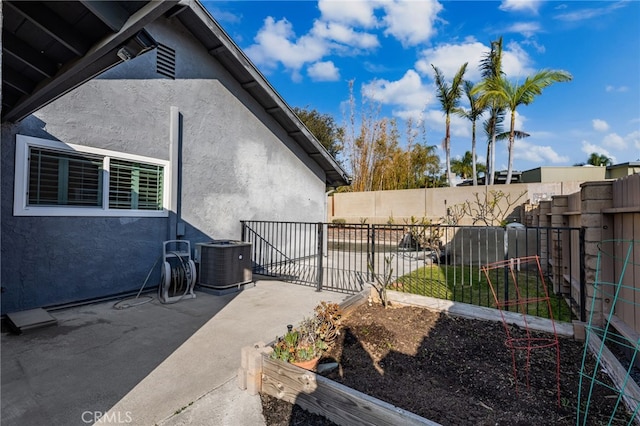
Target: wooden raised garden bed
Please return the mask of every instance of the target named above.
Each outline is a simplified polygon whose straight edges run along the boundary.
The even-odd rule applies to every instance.
[[[260,342],[253,346],[243,348],[241,355],[241,367],[238,374],[239,386],[252,394],[262,393],[295,404],[312,413],[318,414],[338,424],[345,425],[398,424],[421,425],[437,425],[438,423],[344,385],[328,378],[285,362],[270,358],[271,345]],[[416,306],[465,318],[498,321],[503,321],[500,312],[496,310],[421,296],[389,291],[389,300],[396,306]],[[577,336],[581,337],[582,328],[580,324],[555,323],[555,328],[558,335],[569,337]],[[341,307],[346,314],[367,302],[370,296],[368,292],[363,292],[344,302]],[[528,322],[528,328],[544,331],[551,331],[550,321],[536,318],[534,322]],[[506,321],[521,326],[522,318],[518,314],[506,312]]]

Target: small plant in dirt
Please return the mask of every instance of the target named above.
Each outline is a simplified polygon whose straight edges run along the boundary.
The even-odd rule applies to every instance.
[[[330,343],[334,341],[339,334],[339,322],[342,315],[342,311],[339,305],[335,303],[328,303],[323,301],[315,308],[316,328],[316,334],[326,343]]]
[[[308,318],[304,318],[296,328],[291,325],[287,325],[287,332],[281,337],[276,338],[271,358],[293,363],[312,360],[320,357],[324,351],[328,349],[328,343],[333,342],[339,333],[339,320],[342,314],[339,306],[334,303],[321,302],[314,310],[314,315]]]
[[[315,333],[310,330],[311,326],[308,320],[304,320],[298,328],[294,329],[293,326],[288,326],[288,332],[283,336],[278,338],[274,347],[271,357],[277,359],[287,362],[298,362],[311,360],[319,357],[328,346],[320,339],[316,337]]]
[[[385,262],[383,271],[382,275],[375,272],[372,263],[367,264],[372,275],[374,280],[372,283],[373,286],[377,292],[383,307],[387,308],[390,304],[388,300],[387,290],[393,283],[392,277],[393,269],[391,265],[394,256],[385,256],[384,260]]]

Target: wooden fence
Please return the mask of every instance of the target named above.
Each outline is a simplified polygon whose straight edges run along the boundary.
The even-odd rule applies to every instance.
[[[613,308],[613,322],[616,327],[625,330],[629,338],[637,342],[640,335],[640,174],[634,174],[615,180],[582,183],[579,192],[568,195],[553,196],[551,200],[541,202],[536,206],[525,206],[525,223],[530,226],[581,227],[584,231],[585,244],[583,254],[573,234],[561,232],[553,235],[560,240],[550,246],[555,250],[560,251],[565,255],[559,256],[557,252],[550,255],[555,289],[568,287],[574,296],[579,295],[579,285],[585,286],[586,299],[580,303],[586,304],[588,315],[594,315],[597,323],[602,324]],[[593,296],[600,297],[594,290],[595,282],[621,283],[620,292],[615,294],[626,302],[614,306],[610,297],[601,297],[593,303]],[[627,257],[627,250],[631,252],[623,268],[621,257]],[[554,258],[563,260],[554,264]]]
[[[612,187],[612,193],[613,207],[603,210],[603,217],[604,226],[611,227],[612,242],[601,245],[601,261],[600,268],[603,279],[609,280],[613,283],[620,283],[620,289],[618,295],[618,303],[614,307],[614,320],[617,324],[616,329],[634,343],[640,341],[640,174],[636,174],[614,181]]]
[[[569,287],[572,295],[576,294],[576,288],[581,287],[583,297],[579,305],[586,307],[586,316],[581,319],[589,350],[596,357],[599,369],[607,371],[619,393],[619,401],[623,401],[634,414],[640,402],[640,386],[633,378],[632,371],[640,367],[639,351],[640,347],[640,173],[613,180],[582,183],[579,193],[555,196],[550,201],[542,201],[536,206],[525,206],[525,223],[532,225],[559,227],[567,226],[580,227],[584,245],[578,245],[569,233],[552,234],[560,239],[553,242],[550,257],[554,289]],[[585,370],[583,365],[581,380],[590,389],[605,385],[594,378],[593,373]],[[584,397],[579,397],[579,408],[590,397],[591,391],[587,391]],[[579,416],[588,415],[588,404],[583,412]],[[562,251],[563,256],[557,257],[557,251]],[[617,355],[609,350],[615,348]]]

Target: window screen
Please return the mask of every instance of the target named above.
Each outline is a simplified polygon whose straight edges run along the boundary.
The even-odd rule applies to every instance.
[[[29,150],[29,164],[27,202],[27,206],[62,206],[103,207],[103,192],[108,191],[108,209],[129,210],[146,210],[163,211],[163,180],[164,166],[120,159],[107,156],[58,151],[32,146]],[[109,166],[109,180],[104,182],[107,161]]]
[[[163,181],[162,183],[163,169],[161,166],[138,163],[121,160],[111,159],[110,164],[109,201],[109,207],[113,209],[162,210],[162,193]]]
[[[98,206],[102,206],[102,188],[103,162],[102,158],[58,152],[32,147],[29,154],[29,170],[28,205],[37,205]]]

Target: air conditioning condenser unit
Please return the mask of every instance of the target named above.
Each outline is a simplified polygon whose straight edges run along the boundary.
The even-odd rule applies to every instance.
[[[252,275],[251,248],[251,243],[231,240],[216,240],[206,243],[197,243],[195,249],[195,261],[199,267],[197,284],[200,289],[218,295],[230,293],[254,286]]]

